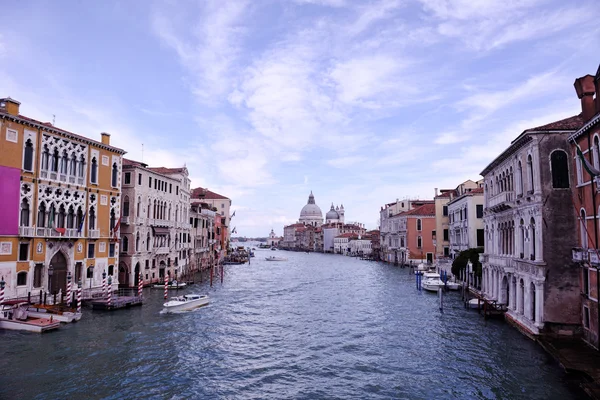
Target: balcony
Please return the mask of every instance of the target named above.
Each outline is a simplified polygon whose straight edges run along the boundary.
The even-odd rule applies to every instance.
[[[59,179],[61,182],[65,182],[66,184],[67,180],[67,175],[65,174],[61,174],[59,175]]]
[[[131,224],[130,223],[129,216],[122,216],[121,219],[121,223],[127,225]]]
[[[578,262],[587,261],[588,259],[588,255],[589,253],[587,249],[578,248],[574,248],[573,250],[572,248],[572,259],[574,262]]]
[[[499,194],[489,198],[487,202],[487,209],[490,211],[495,213],[504,211],[514,207],[515,196],[513,192],[503,192]]]
[[[160,255],[170,254],[169,253],[169,247],[165,246],[161,247],[158,247],[155,252],[155,254]]]
[[[489,264],[503,268],[505,272],[510,272],[514,267],[514,262],[512,256],[505,256],[490,254],[488,254],[483,257],[488,257]],[[481,254],[480,257],[481,259]]]
[[[20,226],[19,229],[19,235],[22,237],[31,237],[35,236],[35,229],[34,227],[30,227]]]
[[[99,238],[100,236],[100,230],[96,229],[91,229],[87,231],[90,238],[95,239]]]

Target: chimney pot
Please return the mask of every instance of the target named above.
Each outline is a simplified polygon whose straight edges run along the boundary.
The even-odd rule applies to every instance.
[[[18,116],[19,114],[19,110],[20,102],[14,100],[9,97],[1,99],[0,100],[0,110],[3,110],[9,114],[14,116]]]
[[[102,132],[101,135],[101,140],[102,144],[109,145],[110,145],[110,134],[105,132]]]
[[[588,121],[590,119],[594,116],[596,111],[596,107],[594,103],[594,95],[596,91],[596,86],[594,80],[594,76],[588,74],[588,75],[582,77],[575,80],[574,86],[578,97],[581,100],[582,114],[584,121]]]

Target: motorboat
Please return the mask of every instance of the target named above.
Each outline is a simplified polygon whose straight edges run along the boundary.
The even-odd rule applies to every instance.
[[[178,289],[182,289],[186,287],[188,285],[184,282],[172,281],[167,285],[169,290]],[[164,289],[165,286],[164,283],[153,284],[153,288],[160,289]]]
[[[455,291],[459,290],[461,285],[459,283],[455,282],[446,282],[446,288],[449,290]]]
[[[20,302],[22,303],[10,304],[2,304],[0,310],[0,329],[15,330],[42,333],[51,330],[56,329],[60,327],[60,321],[56,320],[51,316],[48,318],[37,318],[30,316],[27,309],[28,307],[28,302]]]
[[[209,298],[207,295],[189,294],[185,295],[171,298],[171,300],[163,304],[163,313],[171,313],[175,312],[188,311],[207,305],[209,302]]]
[[[265,260],[268,261],[287,261],[287,258],[281,257],[272,256],[270,257],[266,257]]]
[[[444,283],[439,277],[437,278],[431,278],[423,280],[421,284],[422,288],[425,290],[433,292],[437,292],[439,288],[443,288],[444,287]]]
[[[473,298],[468,301],[468,308],[473,309],[478,309],[483,308],[484,302],[484,301],[477,298]]]
[[[430,271],[423,273],[423,279],[440,279],[440,274],[435,272],[428,272]]]
[[[58,309],[52,308],[52,306],[34,305],[29,305],[27,310],[29,317],[40,318],[49,318],[52,316],[53,320],[56,320],[64,323],[68,323],[75,322],[80,320],[82,316],[82,312],[66,311],[62,311]]]

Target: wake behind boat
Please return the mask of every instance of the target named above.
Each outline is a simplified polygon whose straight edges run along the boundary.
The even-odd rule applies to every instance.
[[[163,313],[169,313],[185,311],[189,311],[199,307],[209,304],[209,298],[207,295],[187,294],[187,295],[175,297],[171,298],[171,300],[163,304]]]
[[[268,261],[287,261],[287,258],[281,257],[272,256],[270,257],[266,257],[265,260]]]

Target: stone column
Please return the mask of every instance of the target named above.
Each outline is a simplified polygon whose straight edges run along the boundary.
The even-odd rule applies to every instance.
[[[515,310],[516,314],[520,314],[521,306],[521,287],[519,283],[519,281],[517,278],[516,285],[516,305]]]
[[[544,282],[538,282],[535,282],[536,292],[536,309],[535,322],[536,326],[540,326],[543,322],[543,309],[544,309],[543,305],[544,299]]]

